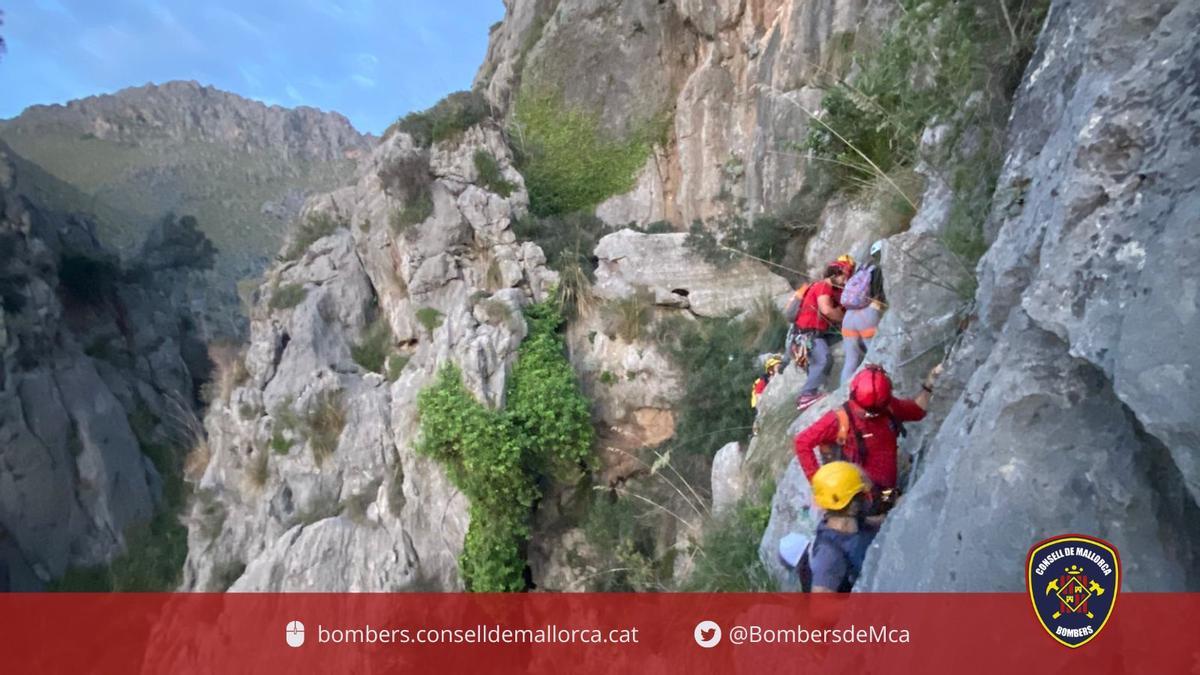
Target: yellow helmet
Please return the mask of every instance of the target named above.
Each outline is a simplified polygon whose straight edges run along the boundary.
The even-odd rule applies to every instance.
[[[765,369],[768,373],[776,366],[782,364],[782,357],[778,355],[772,355],[767,358],[765,365]]]
[[[858,465],[845,461],[835,461],[821,466],[812,478],[812,489],[814,502],[824,510],[836,511],[846,508],[855,496],[869,490],[867,481]]]
[[[836,259],[836,262],[846,263],[852,268],[856,267],[856,262],[854,258],[849,254],[843,254]]]

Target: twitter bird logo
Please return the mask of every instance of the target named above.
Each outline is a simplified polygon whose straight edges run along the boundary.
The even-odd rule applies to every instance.
[[[698,623],[694,630],[694,638],[697,644],[701,647],[707,649],[714,647],[721,641],[722,633],[720,626],[712,620],[705,620]]]

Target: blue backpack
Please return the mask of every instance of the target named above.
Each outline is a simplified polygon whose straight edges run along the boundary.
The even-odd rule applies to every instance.
[[[867,264],[857,271],[846,284],[842,292],[840,304],[847,309],[862,309],[868,306],[871,301],[870,292],[872,276],[876,268],[874,264]]]

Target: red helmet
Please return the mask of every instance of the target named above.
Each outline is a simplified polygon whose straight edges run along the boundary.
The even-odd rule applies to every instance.
[[[890,402],[892,398],[892,382],[884,369],[880,366],[872,364],[867,366],[852,379],[850,386],[850,397],[853,402],[871,412],[883,410]]]

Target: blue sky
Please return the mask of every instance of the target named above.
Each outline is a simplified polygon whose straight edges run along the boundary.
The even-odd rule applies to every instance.
[[[0,30],[8,49],[0,58],[0,118],[11,118],[33,103],[55,103],[141,84],[179,79],[194,80],[250,98],[285,106],[306,105],[344,113],[359,130],[378,134],[399,115],[429,106],[449,92],[469,87],[486,51],[488,26],[504,17],[502,0],[170,0],[137,2],[133,0],[0,0],[4,23]]]

